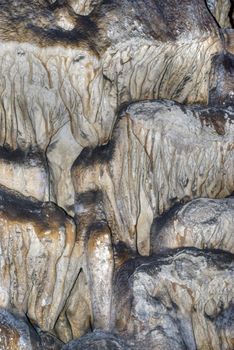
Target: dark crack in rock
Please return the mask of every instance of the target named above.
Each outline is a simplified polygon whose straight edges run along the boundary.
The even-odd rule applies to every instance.
[[[0,349],[3,350],[58,350],[62,349],[62,343],[57,339],[48,333],[38,332],[32,326],[25,317],[19,315],[3,309],[0,309]]]

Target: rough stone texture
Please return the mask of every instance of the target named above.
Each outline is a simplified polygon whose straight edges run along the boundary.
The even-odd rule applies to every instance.
[[[113,242],[123,241],[133,250],[137,250],[140,254],[148,255],[150,248],[150,229],[153,219],[167,210],[175,203],[181,201],[187,201],[197,197],[222,198],[233,193],[234,189],[234,150],[233,146],[234,134],[233,111],[231,107],[226,109],[206,107],[187,107],[168,101],[145,101],[130,105],[123,113],[114,132],[112,140],[105,146],[93,149],[85,149],[77,160],[73,168],[73,180],[76,193],[80,194],[92,191],[101,193],[98,203],[95,202],[84,211],[87,217],[90,212],[90,226],[92,222],[92,214],[97,206],[103,207],[98,212],[99,221],[105,219],[111,229]],[[87,205],[85,196],[78,196],[77,203],[75,210],[79,219]]]
[[[22,317],[18,315],[3,309],[0,309],[0,350],[40,350],[44,349],[49,350],[60,350],[62,347],[62,343],[52,336],[52,335],[41,332],[38,333],[27,320],[26,317]]]
[[[91,13],[97,5],[101,4],[104,1],[100,0],[68,0],[68,3],[77,14],[83,15],[87,15]]]
[[[0,234],[1,238],[0,243],[0,307],[10,309],[16,309],[23,314],[27,314],[28,318],[34,323],[38,324],[43,330],[52,331],[59,315],[73,286],[79,271],[79,249],[76,245],[75,240],[76,239],[73,221],[60,209],[51,203],[44,203],[23,197],[1,187],[0,192]]]
[[[222,52],[222,44],[217,26],[207,10],[203,1],[188,0],[183,4],[175,0],[156,3],[152,0],[136,2],[123,0],[98,3],[93,1],[94,11],[87,17],[77,15],[78,7],[86,13],[91,1],[57,1],[50,4],[46,1],[8,1],[2,0],[0,19],[1,23],[0,34],[1,41],[0,70],[0,118],[2,125],[0,136],[0,145],[11,150],[26,150],[36,147],[46,155],[50,182],[50,198],[71,213],[74,194],[70,176],[71,165],[84,147],[106,143],[111,135],[116,116],[116,111],[122,103],[139,99],[166,98],[188,103],[206,103],[209,97],[208,92],[213,55]],[[9,187],[15,189],[14,184],[9,180]],[[24,174],[27,181],[31,174]],[[40,173],[38,177],[45,178]]]
[[[96,332],[88,334],[80,339],[81,340],[76,340],[71,342],[63,347],[62,350],[100,350],[98,349],[107,350],[130,350],[130,348],[119,336],[108,333],[97,331]]]
[[[154,253],[159,252],[167,248],[190,247],[221,249],[234,253],[234,198],[214,200],[212,199],[197,199],[190,202],[185,205],[177,205],[166,213],[156,219],[153,224],[151,230],[151,251]]]
[[[227,27],[231,27],[232,24],[231,21],[233,14],[233,9],[232,0],[206,0],[208,6],[212,14],[213,14],[220,26],[225,28]]]
[[[216,248],[233,251],[233,198],[225,198],[234,194],[234,50],[232,10],[228,1],[180,0],[1,0],[0,24],[0,308],[0,343],[4,350],[40,349],[57,350],[62,346],[56,337],[65,343],[80,338],[64,346],[65,349],[148,349],[229,350],[233,348],[233,286],[231,264],[233,256]],[[161,251],[165,254],[145,258],[139,256]],[[217,249],[212,251],[196,249],[206,247]],[[181,250],[165,251],[180,246]],[[187,244],[198,248],[184,248]]]
[[[228,51],[233,54],[234,54],[234,29],[227,29],[223,31],[224,41],[227,52]]]
[[[153,349],[157,350],[172,349],[184,350],[207,349],[233,349],[234,343],[233,314],[233,288],[234,258],[232,254],[219,251],[200,250],[193,248],[185,248],[160,256],[153,256],[145,259],[131,260],[123,266],[116,277],[115,286],[115,305],[116,309],[115,322],[115,327],[120,334],[131,340],[134,345],[134,349]]]
[[[49,189],[50,185],[49,182],[48,169],[47,162],[43,153],[34,151],[29,149],[25,151],[19,150],[10,150],[6,148],[0,147],[0,184],[10,189],[20,192],[25,196],[31,196],[41,201],[47,201],[49,198]]]
[[[105,82],[101,73],[102,69],[98,57],[88,49],[70,48],[66,49],[61,47],[55,48],[47,47],[41,48],[25,43],[13,43],[1,43],[1,55],[0,60],[1,88],[0,111],[3,122],[0,134],[0,145],[16,152],[27,152],[31,148],[35,148],[46,155],[51,181],[51,198],[64,207],[73,204],[70,171],[72,164],[84,146],[105,142],[108,138],[112,128],[111,118],[114,119],[109,81]],[[26,177],[26,181],[29,181],[30,173]],[[8,179],[9,187],[14,188]]]

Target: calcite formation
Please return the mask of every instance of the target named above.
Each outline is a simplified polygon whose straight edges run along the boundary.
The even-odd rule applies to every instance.
[[[233,308],[234,290],[234,231],[234,58],[233,1],[227,0],[107,0],[0,0],[0,350],[146,349],[151,350],[234,350]]]
[[[51,335],[36,329],[28,322],[26,317],[23,317],[16,313],[10,312],[4,309],[0,309],[0,348],[8,350],[39,350],[44,349],[53,350],[57,350],[61,349],[62,343],[57,339]]]
[[[15,309],[24,314],[34,323],[46,330],[52,330],[59,315],[65,303],[79,271],[79,249],[76,245],[76,239],[75,228],[72,219],[67,216],[62,210],[52,203],[41,202],[18,195],[11,191],[1,188],[0,191],[0,233],[1,237],[0,246],[0,263],[1,269],[0,274],[1,284],[0,288],[1,294],[1,307],[8,309]]]
[[[191,201],[184,205],[179,205],[177,204],[164,214],[155,219],[151,228],[151,252],[161,252],[168,248],[189,247],[196,247],[202,249],[206,248],[213,249],[220,249],[234,253],[234,233],[233,229],[234,225],[234,197],[215,200],[213,199],[201,198]]]
[[[79,212],[86,206],[84,192],[96,191],[102,194],[99,203],[93,202],[93,206],[86,210],[95,211],[94,207],[98,205],[103,207],[99,221],[103,220],[104,213],[108,225],[111,229],[113,242],[124,241],[131,249],[148,256],[150,248],[150,229],[154,218],[168,209],[175,203],[179,201],[186,201],[199,197],[222,198],[232,194],[234,185],[234,160],[233,143],[234,127],[233,110],[204,107],[185,107],[170,101],[151,102],[145,101],[132,104],[124,111],[113,133],[113,137],[108,144],[99,148],[84,150],[73,165],[73,181],[77,197],[76,213],[79,219]],[[89,217],[92,224],[92,216]]]
[[[182,248],[166,254],[130,261],[118,272],[115,284],[115,299],[116,307],[115,324],[120,334],[125,335],[136,349],[203,349],[232,349],[234,344],[233,329],[233,255],[229,253],[218,251],[201,250],[192,248]]]
[[[221,27],[231,27],[233,23],[233,1],[231,0],[207,0],[207,3],[208,7],[215,18]]]

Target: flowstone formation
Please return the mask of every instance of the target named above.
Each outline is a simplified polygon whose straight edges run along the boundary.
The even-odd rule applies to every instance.
[[[0,0],[0,259],[0,350],[84,350],[88,349],[139,350],[234,350],[234,56],[233,1],[229,0],[117,0]]]

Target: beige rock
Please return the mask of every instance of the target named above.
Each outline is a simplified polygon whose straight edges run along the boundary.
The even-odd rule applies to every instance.
[[[151,231],[151,242],[152,252],[155,253],[167,248],[190,247],[220,249],[234,253],[234,234],[233,230],[234,224],[234,197],[216,200],[201,198],[192,201],[183,206],[177,205],[168,212],[157,218],[153,224]]]
[[[26,151],[31,148],[36,148],[45,155],[48,165],[48,175],[41,172],[27,174],[13,163],[13,177],[2,183],[8,187],[44,200],[49,198],[73,214],[74,192],[70,175],[71,166],[84,147],[105,144],[110,138],[117,117],[116,110],[123,103],[139,99],[166,98],[188,103],[207,103],[213,55],[221,52],[222,48],[218,27],[209,14],[202,0],[197,1],[189,0],[187,6],[194,9],[194,19],[188,16],[184,6],[174,0],[169,2],[161,3],[150,2],[114,1],[110,5],[97,1],[74,1],[54,2],[38,1],[10,2],[3,0],[1,6],[0,53],[0,118],[2,125],[0,132],[0,146],[14,150]],[[24,182],[33,184],[47,176],[50,182],[42,192],[51,192],[43,197],[31,189],[23,191],[23,183],[15,184],[15,173],[20,173]],[[96,8],[88,18],[73,13],[87,14],[94,6]]]
[[[108,139],[112,126],[111,119],[108,123],[104,120],[110,117],[114,118],[113,111],[108,110],[108,103],[99,91],[105,90],[111,103],[109,90],[101,75],[101,68],[98,58],[84,50],[75,49],[65,50],[61,48],[53,49],[41,49],[25,44],[19,45],[14,43],[10,44],[3,43],[1,51],[1,73],[2,89],[0,102],[1,117],[5,124],[0,130],[0,145],[13,150],[26,150],[31,147],[36,147],[48,157],[48,163],[51,176],[51,197],[60,205],[68,209],[74,202],[74,194],[69,173],[72,164],[84,146],[92,144],[96,145],[100,142],[104,142]],[[34,174],[32,170],[29,174],[13,165],[13,169],[6,169],[6,173],[13,172],[3,184],[10,188],[22,191],[24,187],[22,182],[18,185],[14,184],[16,172],[23,172],[22,181],[35,183],[46,175]],[[49,197],[36,195],[36,198],[45,200]],[[34,196],[32,189],[29,194]],[[28,194],[27,190],[22,194]]]
[[[113,0],[109,1],[89,0],[17,0],[11,1],[1,0],[0,20],[0,184],[8,188],[0,187],[0,306],[26,315],[37,330],[40,346],[46,350],[53,349],[39,329],[51,332],[64,342],[80,337],[93,330],[93,334],[68,345],[68,349],[76,347],[128,348],[129,344],[139,348],[178,349],[184,348],[205,350],[210,347],[228,349],[232,346],[229,304],[231,287],[229,265],[223,262],[225,253],[220,253],[221,265],[220,272],[215,261],[211,267],[212,253],[190,250],[157,260],[165,274],[155,274],[148,287],[148,270],[143,284],[136,270],[136,292],[127,284],[121,285],[128,273],[128,264],[138,264],[137,254],[148,255],[152,246],[150,233],[153,221],[176,203],[201,197],[222,198],[230,195],[234,189],[234,157],[233,100],[234,94],[233,77],[232,32],[220,29],[202,0],[145,0]],[[230,230],[232,219],[228,216],[217,243],[200,230],[193,237],[193,244],[231,249]],[[9,338],[14,338],[13,347],[21,337],[15,327],[0,325],[4,333],[4,346],[9,346]],[[167,101],[148,101],[133,103],[133,101],[165,98],[185,104],[197,104],[190,107]],[[197,290],[201,291],[201,306],[188,299]],[[113,283],[116,272],[122,265],[122,274],[118,280],[121,291]],[[173,229],[167,237],[173,247],[177,245]],[[156,312],[146,303],[156,296]],[[128,343],[108,331],[124,333]],[[75,222],[57,204],[75,216]],[[204,312],[209,320],[216,318],[213,327],[204,317]],[[209,283],[208,292],[205,296],[206,277]],[[189,316],[192,321],[186,329],[186,321]],[[193,305],[200,311],[194,316]],[[197,106],[209,102],[210,107]],[[226,283],[226,289],[220,286],[222,281]],[[163,247],[171,245],[162,240]],[[184,291],[183,275],[187,283]],[[196,276],[196,267],[202,277]],[[174,286],[169,283],[172,274]],[[132,104],[124,109],[124,103]],[[113,306],[113,294],[117,304]],[[194,208],[199,211],[199,202]],[[132,305],[127,301],[135,299]],[[125,302],[129,294],[133,296]]]
[[[49,186],[50,188],[49,179],[48,168],[46,159],[43,153],[31,150],[21,151],[23,150],[18,149],[14,151],[10,151],[5,148],[0,147],[0,184],[10,189],[20,192],[25,196],[30,196],[35,198],[41,201],[45,201],[49,200]]]
[[[232,5],[232,1],[230,0],[206,0],[208,6],[211,12],[214,16],[217,21],[221,27],[228,28],[232,27],[231,26],[231,21],[233,9],[231,10]]]
[[[68,0],[68,3],[73,9],[77,14],[83,15],[87,15],[91,13],[92,11],[97,5],[102,3],[102,0]]]
[[[40,326],[43,330],[52,331],[60,313],[63,308],[76,279],[79,271],[79,250],[75,242],[76,237],[73,221],[60,209],[51,203],[43,203],[18,195],[1,187],[0,196],[1,205],[0,220],[0,230],[1,234],[0,247],[0,306],[9,309],[15,309],[19,312],[27,315],[30,320]]]
[[[167,101],[144,102],[131,104],[123,113],[114,132],[112,140],[105,146],[84,150],[76,162],[73,169],[73,180],[76,193],[80,194],[91,191],[101,191],[103,198],[100,204],[112,233],[113,242],[122,241],[133,250],[137,250],[144,255],[148,255],[150,248],[150,228],[154,218],[166,211],[176,202],[189,200],[200,197],[217,198],[222,198],[231,194],[234,189],[233,177],[234,173],[234,151],[233,147],[234,133],[233,114],[232,109],[228,109],[197,107],[186,107]],[[76,208],[77,217],[81,214],[86,201],[85,196],[83,202],[78,201]],[[89,209],[89,213],[94,210],[95,204]]]

